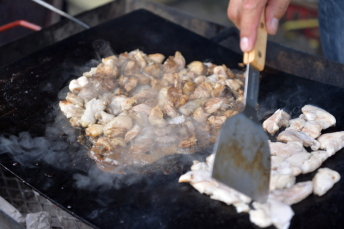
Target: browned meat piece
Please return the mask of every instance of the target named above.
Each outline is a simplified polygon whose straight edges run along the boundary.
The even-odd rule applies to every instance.
[[[148,118],[149,121],[151,125],[159,127],[165,127],[167,124],[163,117],[163,113],[159,107],[160,106],[157,106],[152,109],[150,114]]]
[[[194,92],[194,91],[196,87],[196,83],[192,82],[193,81],[189,81],[185,83],[183,87],[183,93],[188,95]]]
[[[166,57],[162,54],[158,53],[154,54],[151,54],[147,56],[155,63],[160,64],[161,64],[165,58]]]
[[[206,74],[207,70],[206,66],[201,62],[199,61],[194,61],[192,62],[187,66],[190,71],[194,72],[197,76],[204,75]]]
[[[94,124],[92,125],[86,129],[86,136],[98,137],[99,135],[103,134],[104,126],[102,125],[96,124]]]
[[[143,69],[143,73],[147,75],[148,76],[150,76],[156,78],[161,78],[162,72],[161,66],[158,64],[151,64],[153,65],[149,65]]]
[[[67,118],[75,117],[79,118],[83,115],[85,110],[81,107],[70,102],[66,101],[60,101],[59,104],[61,110]]]
[[[204,111],[209,114],[215,113],[216,111],[221,110],[226,110],[229,106],[229,102],[227,98],[222,98],[223,97],[219,98],[212,98],[207,101],[204,105]]]
[[[190,96],[190,100],[205,98],[207,98],[211,97],[211,93],[213,89],[212,84],[208,82],[204,82],[200,84]]]

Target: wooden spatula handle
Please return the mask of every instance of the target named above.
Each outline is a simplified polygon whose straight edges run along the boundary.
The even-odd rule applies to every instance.
[[[243,59],[244,64],[248,64],[249,63],[255,68],[259,71],[263,71],[265,64],[266,53],[267,37],[267,32],[265,22],[265,11],[263,11],[258,28],[257,39],[254,49],[250,52],[246,53],[244,53],[244,61]]]

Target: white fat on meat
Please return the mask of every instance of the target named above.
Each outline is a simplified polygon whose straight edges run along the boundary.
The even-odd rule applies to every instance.
[[[292,187],[278,190],[274,190],[270,192],[269,197],[269,199],[274,199],[289,205],[295,204],[301,201],[309,196],[313,191],[313,186],[312,181],[304,181],[306,182],[301,182],[297,183],[294,185]]]
[[[316,121],[307,121],[304,125],[304,126],[301,131],[307,134],[308,135],[313,138],[317,138],[321,133],[323,125],[320,123]]]
[[[88,127],[91,125],[96,123],[96,121],[95,114],[102,111],[106,108],[106,104],[103,100],[97,99],[93,98],[95,99],[93,99],[87,103],[86,102],[86,107],[85,111],[80,120],[80,124],[84,127]]]
[[[270,150],[272,156],[289,157],[295,154],[302,153],[306,152],[306,151],[303,146],[303,145],[297,142],[290,142],[286,143],[276,142],[269,142]]]
[[[305,133],[293,130],[285,130],[278,135],[277,138],[278,141],[287,142],[298,142],[302,143],[305,147],[311,147],[312,150],[318,150],[320,146],[320,143],[306,134]]]
[[[329,157],[326,151],[314,151],[313,153],[312,151],[310,158],[303,162],[301,168],[303,174],[309,173],[314,171],[321,166],[322,163]]]
[[[290,221],[293,217],[294,213],[290,206],[279,201],[273,199],[269,199],[267,203],[263,204],[256,202],[253,203],[253,205],[254,209],[250,210],[249,215],[250,221],[257,225],[258,226],[264,228],[273,225],[277,228],[280,229],[286,229],[290,226]]]
[[[288,126],[287,130],[292,130],[301,131],[304,126],[306,122],[307,121],[302,118],[295,118],[297,119],[293,119],[289,120],[289,128]]]
[[[328,190],[332,188],[334,184],[338,182],[340,179],[340,174],[337,172],[328,168],[320,168],[317,173],[314,177],[312,181],[313,183],[313,193],[316,195],[321,196],[325,194]]]
[[[72,80],[69,85],[69,90],[74,93],[78,92],[79,91],[86,86],[89,82],[86,76],[82,76],[77,79]]]
[[[310,105],[307,105],[302,108],[302,113],[303,113],[306,120],[309,121],[316,121],[322,125],[322,129],[326,129],[331,126],[335,125],[336,121],[335,117],[326,111],[318,107]]]
[[[330,156],[334,155],[337,151],[341,150],[344,146],[344,131],[340,132],[337,132],[324,134],[319,137],[318,140],[320,144],[320,148],[326,150],[328,154],[328,156]]]
[[[273,135],[274,134],[283,126],[288,127],[289,123],[288,122],[291,116],[279,108],[274,114],[263,122],[263,128],[268,132]]]

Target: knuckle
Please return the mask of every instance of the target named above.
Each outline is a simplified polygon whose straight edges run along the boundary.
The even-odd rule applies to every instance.
[[[258,4],[259,1],[251,0],[248,0],[244,1],[242,6],[243,8],[243,10],[245,10],[249,11],[257,9],[259,5]]]

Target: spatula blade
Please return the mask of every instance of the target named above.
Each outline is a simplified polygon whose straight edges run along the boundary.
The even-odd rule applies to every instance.
[[[222,127],[218,138],[214,148],[214,152],[216,155],[212,175],[215,179],[245,194],[259,202],[266,202],[269,190],[270,172],[270,152],[267,135],[262,128],[260,123],[252,121],[252,120],[242,113],[240,113],[226,120]]]

